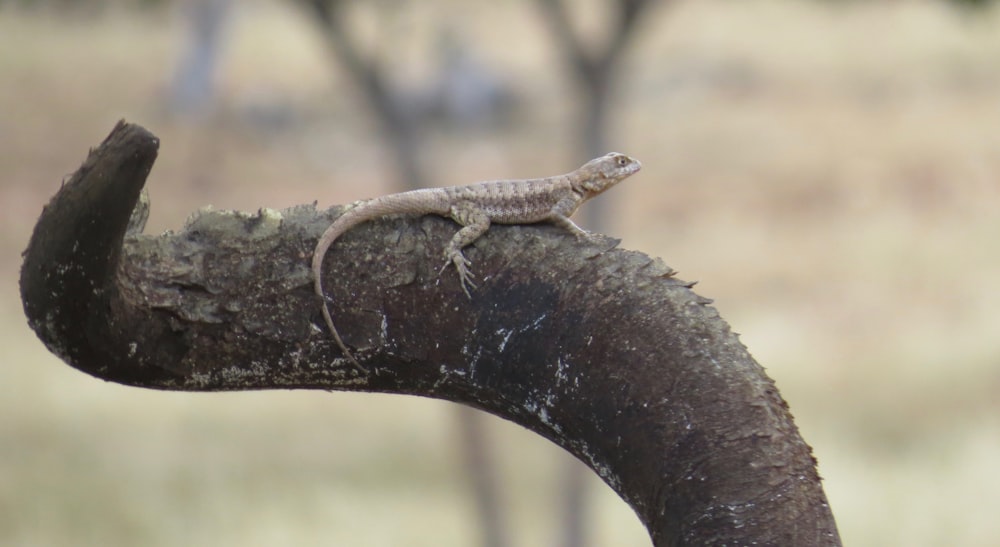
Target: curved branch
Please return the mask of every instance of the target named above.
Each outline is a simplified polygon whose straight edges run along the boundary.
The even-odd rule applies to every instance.
[[[44,209],[24,258],[21,283],[25,312],[40,338],[73,367],[107,380],[155,389],[198,390],[305,388],[406,393],[445,399],[480,408],[518,423],[559,444],[591,467],[635,509],[657,545],[840,545],[812,457],[774,385],[706,301],[660,262],[636,252],[613,249],[614,241],[584,244],[550,227],[495,227],[468,251],[481,282],[470,302],[451,275],[436,276],[442,247],[455,230],[451,222],[436,218],[383,220],[354,229],[330,251],[327,285],[343,335],[372,373],[364,377],[340,357],[323,327],[307,264],[315,241],[337,210],[318,214],[312,206],[256,213],[202,212],[176,234],[122,238],[128,220],[155,155],[157,140],[140,127],[120,124]]]
[[[159,140],[143,128],[119,122],[111,133],[97,149],[92,150],[84,163],[43,210],[26,251],[20,281],[23,305],[30,325],[50,350],[69,363],[100,363],[108,357],[105,346],[91,341],[111,339],[116,325],[104,319],[115,292],[114,273],[122,252],[122,243],[144,183],[156,158]],[[121,372],[127,376],[131,371],[126,367]]]

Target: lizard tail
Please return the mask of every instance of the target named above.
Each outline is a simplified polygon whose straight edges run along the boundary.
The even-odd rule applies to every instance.
[[[333,322],[325,297],[322,297],[322,304],[321,308],[324,319],[335,341],[343,353],[355,367],[364,374],[369,373],[356,359],[351,351],[347,348]],[[321,283],[317,277],[316,284],[317,290],[322,291]]]
[[[334,324],[322,284],[322,263],[328,249],[341,234],[362,221],[354,210],[350,210],[337,219],[322,235],[312,257],[312,269],[314,276],[314,292],[319,297],[321,304],[321,309],[326,325],[339,348],[357,370],[365,374],[369,373],[356,359],[353,354],[347,347]]]
[[[346,211],[327,228],[317,243],[312,259],[312,271],[314,275],[314,289],[317,296],[321,299],[323,316],[327,326],[341,351],[360,372],[368,372],[355,358],[341,338],[333,322],[322,285],[322,263],[329,248],[341,235],[353,227],[366,221],[388,215],[399,214],[435,214],[447,217],[450,211],[450,201],[446,193],[440,189],[421,189],[382,197],[364,202]]]

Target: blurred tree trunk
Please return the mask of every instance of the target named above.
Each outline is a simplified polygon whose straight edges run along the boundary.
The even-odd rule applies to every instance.
[[[171,84],[170,103],[171,110],[179,115],[196,119],[204,116],[213,106],[215,77],[222,48],[223,29],[231,15],[232,0],[193,0],[182,3],[187,30],[184,52],[180,60]]]
[[[419,157],[416,124],[397,100],[384,75],[380,70],[374,56],[366,56],[351,34],[344,20],[344,12],[347,3],[339,0],[304,0],[317,20],[333,54],[354,83],[358,86],[374,118],[379,124],[382,136],[395,159],[395,165],[403,186],[411,188],[426,187],[428,179],[419,161]]]
[[[602,45],[595,45],[589,36],[583,36],[574,29],[571,12],[563,0],[538,0],[544,20],[548,26],[582,97],[583,104],[578,120],[577,136],[580,161],[609,152],[609,117],[613,92],[623,77],[621,73],[621,60],[635,37],[639,22],[652,6],[660,2],[656,0],[608,0],[611,14],[607,42]],[[588,225],[594,230],[600,232],[610,231],[610,211],[614,209],[613,203],[608,200],[600,200],[588,206]]]
[[[466,466],[466,476],[470,479],[482,530],[483,546],[488,547],[503,547],[510,544],[506,515],[501,505],[501,496],[499,484],[499,469],[494,452],[488,438],[489,424],[484,413],[472,408],[459,406],[456,411],[462,455]]]

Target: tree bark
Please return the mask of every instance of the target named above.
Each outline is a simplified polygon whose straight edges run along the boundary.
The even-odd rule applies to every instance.
[[[456,229],[450,221],[434,217],[380,220],[353,229],[328,253],[325,282],[338,328],[371,374],[359,374],[338,352],[324,327],[311,283],[309,260],[315,240],[341,209],[319,212],[312,205],[258,213],[200,212],[180,232],[155,237],[126,235],[126,226],[157,153],[158,140],[141,127],[121,123],[44,208],[25,255],[21,278],[22,299],[29,323],[50,350],[81,371],[109,381],[155,389],[200,391],[292,388],[406,393],[455,401],[512,420],[564,447],[596,472],[637,512],[656,545],[840,545],[809,446],[802,440],[777,389],[704,297],[698,296],[665,265],[638,252],[616,249],[612,239],[584,243],[551,226],[497,226],[467,251],[480,282],[471,300],[465,297],[451,269],[438,276],[444,246]]]

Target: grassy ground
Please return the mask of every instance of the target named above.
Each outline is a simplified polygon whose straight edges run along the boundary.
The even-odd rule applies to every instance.
[[[626,67],[614,131],[616,147],[644,160],[644,173],[615,191],[624,246],[662,257],[710,298],[777,382],[815,454],[846,545],[993,545],[1000,533],[996,513],[1000,488],[1000,243],[1000,11],[964,16],[932,2],[859,3],[848,9],[788,0],[747,3],[687,2],[650,17]],[[251,210],[320,200],[326,206],[388,191],[391,171],[352,90],[329,62],[307,20],[280,4],[241,2],[229,31],[220,77],[220,115],[200,125],[170,117],[163,106],[184,31],[175,13],[71,15],[0,8],[0,348],[0,543],[7,545],[467,545],[476,537],[455,446],[455,416],[444,403],[398,397],[316,393],[175,394],[143,391],[99,382],[59,363],[26,328],[15,288],[20,257],[40,207],[121,116],[147,126],[162,138],[160,158],[149,181],[154,205],[148,233],[178,227],[188,213],[204,205]],[[449,162],[441,183],[545,174],[573,166],[565,82],[546,66],[555,58],[529,4],[507,1],[486,17],[461,3],[439,0],[397,13],[385,48],[406,48],[399,74],[419,78],[434,12],[461,19],[483,54],[512,77],[528,100],[518,126],[493,135],[433,135],[428,157]],[[494,434],[503,450],[513,533],[520,546],[552,544],[557,450],[513,426],[496,421]],[[643,545],[649,542],[630,510],[595,479],[592,534],[597,545]],[[278,115],[278,125],[253,122],[261,108]]]

